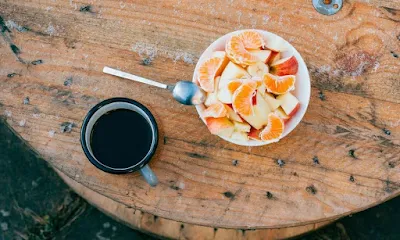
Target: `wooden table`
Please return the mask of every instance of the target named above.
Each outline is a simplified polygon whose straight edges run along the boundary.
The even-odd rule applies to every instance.
[[[270,235],[274,238],[282,238],[304,232],[346,215],[368,208],[400,194],[400,13],[398,0],[345,1],[343,8],[338,14],[329,17],[321,15],[314,10],[311,1],[151,1],[46,1],[2,0],[0,4],[0,114],[5,117],[9,125],[58,171],[69,184],[91,202],[120,220],[144,229],[131,214],[137,211],[153,218],[151,225],[159,220],[165,221],[162,229],[174,229],[174,234],[161,231],[155,227],[145,230],[173,238],[219,238],[233,234],[238,238],[249,237],[245,233],[251,232],[253,237],[266,238],[268,229],[297,229],[295,234]],[[246,28],[265,29],[282,36],[293,44],[305,59],[312,77],[312,95],[309,108],[301,124],[285,140],[269,146],[251,148],[232,145],[209,133],[193,108],[180,105],[173,100],[167,91],[105,75],[100,71],[106,65],[170,84],[182,79],[191,79],[195,63],[202,52],[213,40],[230,31]],[[161,182],[156,188],[149,187],[138,173],[123,175],[110,175],[96,169],[84,156],[79,141],[79,133],[82,120],[89,109],[101,100],[117,96],[128,97],[142,102],[154,113],[160,128],[160,144],[151,165]],[[202,226],[207,230],[182,233],[184,229],[193,229]],[[231,233],[227,235],[215,235],[221,230]],[[277,159],[283,160],[285,164],[278,166]]]

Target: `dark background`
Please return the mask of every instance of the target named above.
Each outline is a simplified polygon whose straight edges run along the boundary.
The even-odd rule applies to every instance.
[[[36,156],[6,125],[4,120],[0,120],[0,240],[17,239],[95,239],[99,240],[146,239],[154,239],[154,238],[129,228],[113,220],[88,204],[69,189],[45,161]],[[400,196],[383,204],[352,216],[346,217],[322,229],[298,238],[299,239],[387,239],[400,240],[400,225],[398,221],[400,217]]]

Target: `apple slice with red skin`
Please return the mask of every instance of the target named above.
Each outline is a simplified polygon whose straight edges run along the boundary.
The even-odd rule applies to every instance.
[[[267,63],[271,56],[271,53],[273,53],[269,50],[249,50],[249,53],[252,55],[257,57],[261,62],[266,63]]]
[[[285,123],[289,121],[290,117],[290,116],[286,114],[282,108],[282,107],[277,108],[274,112],[274,113],[282,119]]]
[[[224,118],[206,118],[206,124],[209,130],[212,134],[222,136],[229,137],[233,134],[235,127],[234,129],[234,124],[226,117],[222,117]]]
[[[248,134],[249,138],[255,140],[261,141],[260,135],[261,131],[261,129],[257,129],[252,127],[250,130],[250,132]]]
[[[296,75],[298,71],[298,64],[297,59],[293,56],[285,58],[284,58],[274,62],[270,65],[270,72],[275,75],[281,76],[290,75]]]
[[[280,60],[281,56],[281,53],[279,52],[272,51],[270,56],[267,62],[268,65],[270,65],[279,60]]]
[[[300,107],[300,103],[298,99],[292,94],[289,92],[286,93],[278,96],[277,99],[278,100],[280,101],[283,111],[290,117],[294,115]]]

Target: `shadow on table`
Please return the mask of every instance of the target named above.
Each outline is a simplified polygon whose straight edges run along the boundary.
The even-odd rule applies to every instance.
[[[151,237],[131,229],[115,221],[91,206],[69,189],[51,168],[47,165],[45,161],[37,157],[6,125],[3,120],[0,120],[0,232],[0,240],[11,239],[96,239],[101,240],[138,239],[154,239]],[[299,239],[400,239],[400,228],[396,221],[400,216],[400,197],[376,207],[343,219],[325,228],[298,238]]]

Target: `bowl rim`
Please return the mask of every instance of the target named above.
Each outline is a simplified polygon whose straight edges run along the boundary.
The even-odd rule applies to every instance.
[[[277,141],[259,141],[255,140],[241,141],[229,138],[222,136],[217,136],[227,141],[237,145],[248,146],[262,146],[277,142],[281,140],[291,133],[298,125],[302,120],[308,108],[311,96],[311,81],[307,66],[304,60],[300,54],[294,46],[280,36],[274,33],[270,32],[266,30],[256,29],[243,29],[239,30],[227,33],[217,39],[206,48],[200,56],[195,67],[193,75],[192,82],[197,83],[197,75],[198,69],[201,63],[205,61],[215,49],[219,45],[221,41],[225,41],[230,37],[241,33],[247,31],[256,31],[262,34],[264,38],[268,38],[271,36],[275,38],[281,39],[286,45],[288,49],[296,58],[299,64],[299,72],[301,68],[304,74],[301,81],[305,88],[310,90],[302,94],[308,94],[305,96],[306,100],[301,102],[303,106],[302,111],[296,113],[297,117],[297,122],[289,121],[290,125],[287,131],[286,127],[281,138]],[[205,125],[205,120],[201,117],[201,113],[205,108],[204,104],[200,104],[195,106],[199,117]],[[298,96],[299,94],[295,95]]]

